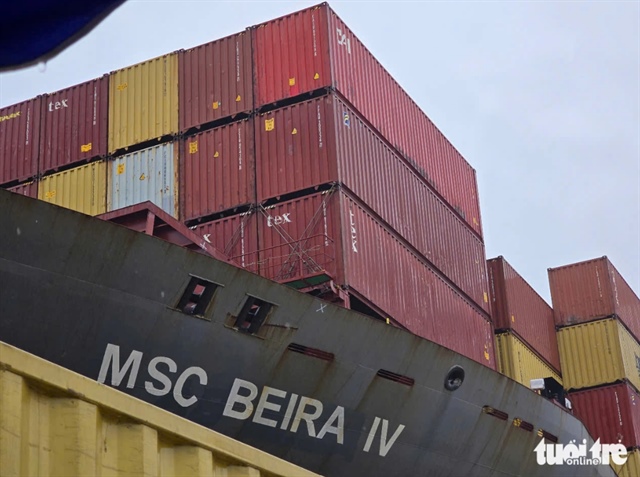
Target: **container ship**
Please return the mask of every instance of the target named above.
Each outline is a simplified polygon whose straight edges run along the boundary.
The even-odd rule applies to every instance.
[[[550,270],[552,309],[502,257],[486,260],[475,171],[326,3],[321,4],[196,47],[178,51],[0,110],[0,221],[0,338],[2,342],[321,475],[536,476],[633,476],[640,468],[640,418],[635,406],[640,380],[635,361],[640,354],[640,301],[606,258]],[[594,443],[622,445],[626,464],[606,456],[603,460],[553,461],[552,451],[571,444],[591,449]]]

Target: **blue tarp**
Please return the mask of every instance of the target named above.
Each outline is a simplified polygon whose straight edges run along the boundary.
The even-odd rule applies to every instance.
[[[54,56],[87,33],[125,0],[3,0],[0,17],[0,69],[8,69],[43,61]]]

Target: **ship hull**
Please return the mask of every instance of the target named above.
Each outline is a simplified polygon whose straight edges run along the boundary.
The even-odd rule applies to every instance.
[[[538,466],[534,449],[540,441],[539,428],[557,437],[560,443],[591,441],[582,423],[558,406],[495,371],[440,346],[373,319],[321,301],[222,262],[118,226],[0,190],[0,340],[120,390],[303,467],[328,476],[385,476],[394,475],[455,476],[614,476],[609,466]],[[192,275],[218,285],[212,301],[203,317],[190,316],[177,308]],[[249,294],[273,305],[267,320],[254,335],[238,331],[233,324]],[[452,366],[462,366],[466,376],[456,391],[445,390],[445,379]],[[532,431],[512,425],[515,418],[533,424]],[[390,380],[380,369],[399,375]]]

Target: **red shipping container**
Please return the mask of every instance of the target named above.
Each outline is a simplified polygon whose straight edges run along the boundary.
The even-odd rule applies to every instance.
[[[550,268],[548,271],[555,322],[559,326],[565,326],[594,320],[615,315],[621,320],[636,338],[640,341],[640,301],[638,297],[605,255],[604,257],[555,268]]]
[[[487,261],[489,279],[491,308],[494,326],[496,330],[509,330],[513,331],[545,360],[553,368],[560,374],[560,362],[558,346],[552,308],[537,293],[510,265],[501,255]]]
[[[575,415],[583,422],[594,440],[600,439],[602,444],[608,444],[621,442],[626,447],[640,447],[640,396],[629,383],[619,383],[602,387],[570,393],[569,396]]]
[[[254,100],[257,107],[273,104],[281,100],[323,88],[332,87],[345,97],[402,155],[411,161],[478,234],[482,235],[479,201],[475,171],[402,88],[325,3],[258,25],[252,29],[255,85]]]
[[[258,251],[256,215],[253,211],[229,216],[209,222],[190,227],[198,236],[202,236],[206,241],[229,258],[230,262],[253,273],[258,273]]]
[[[341,182],[483,309],[489,311],[485,248],[482,242],[468,226],[394,150],[351,108],[334,93],[323,97],[299,103],[259,115],[256,120],[256,174],[258,202],[285,194],[332,182]]]
[[[255,174],[253,120],[247,119],[209,130],[184,139],[184,149],[181,175],[183,186],[181,196],[183,200],[183,218],[187,220],[208,215],[255,202]]]
[[[226,117],[232,117],[240,113],[252,111],[253,101],[251,35],[245,31],[237,34],[198,46],[179,53],[179,128],[181,132]]]
[[[37,181],[31,181],[26,183],[25,183],[12,187],[8,188],[9,191],[26,196],[34,198],[39,197],[37,192],[38,188]]]
[[[35,177],[38,173],[38,158],[43,101],[41,96],[23,102],[0,109],[0,162],[0,185],[29,179]]]
[[[108,75],[44,96],[43,128],[40,145],[40,172],[45,174],[65,166],[98,157],[105,157],[107,153],[108,103],[109,82]]]
[[[442,345],[495,369],[495,358],[493,350],[493,328],[487,317],[444,280],[435,270],[404,246],[394,235],[350,197],[339,189],[307,196],[261,209],[258,218],[260,274],[284,283],[324,274],[340,286],[357,294],[413,333]]]

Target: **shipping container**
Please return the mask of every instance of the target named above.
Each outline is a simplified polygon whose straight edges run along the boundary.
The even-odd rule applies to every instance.
[[[105,159],[70,169],[44,177],[39,181],[38,190],[38,199],[93,216],[106,212],[107,192],[107,163]]]
[[[107,155],[108,104],[109,81],[108,75],[44,96],[43,130],[41,135],[40,150],[40,172],[45,174],[51,171],[86,160]]]
[[[134,145],[178,133],[178,53],[172,53],[112,72],[109,78],[109,112],[108,149],[111,154]]]
[[[605,319],[563,328],[558,331],[558,342],[565,389],[575,390],[609,384],[626,379],[632,383],[636,388],[640,389],[640,369],[638,365],[640,354],[640,345],[618,319]]]
[[[600,439],[601,443],[621,443],[626,447],[640,447],[640,394],[627,383],[620,383],[602,387],[570,393],[569,396],[575,416],[581,420],[594,440]]]
[[[380,138],[353,109],[335,94],[329,95],[288,106],[260,115],[256,118],[256,163],[257,201],[261,202],[290,193],[332,182],[340,182],[361,200],[484,310],[489,311],[485,250],[482,242],[464,222],[399,155]]]
[[[183,217],[185,221],[223,211],[240,206],[255,203],[255,166],[253,120],[242,120],[185,138],[184,141],[181,170]]]
[[[150,201],[175,218],[179,217],[178,186],[178,142],[170,142],[117,157],[109,163],[108,174],[108,212],[147,201]]]
[[[0,342],[0,474],[4,477],[33,476],[97,476],[101,475],[176,476],[194,476],[309,477],[318,475],[194,423],[11,346]]]
[[[258,210],[258,225],[260,274],[274,280],[287,283],[306,278],[325,276],[339,287],[363,297],[380,311],[413,333],[442,345],[495,369],[495,359],[493,349],[493,329],[488,316],[462,295],[431,266],[408,248],[388,229],[371,215],[351,197],[338,189],[306,196]]]
[[[547,270],[548,271],[555,321],[558,326],[566,326],[615,315],[627,326],[637,339],[640,339],[640,300],[624,279],[606,257],[599,258]]]
[[[482,232],[477,184],[475,171],[402,88],[329,7],[322,4],[256,26],[252,28],[255,85],[254,100],[257,107],[269,106],[282,100],[324,88],[334,88],[342,95],[405,157],[412,162],[475,231],[481,236]]]
[[[640,476],[640,449],[634,449],[628,451],[626,464],[622,465],[619,465],[612,463],[611,466],[615,471],[619,477],[636,477]]]
[[[12,187],[8,188],[9,191],[30,197],[34,198],[38,198],[38,185],[37,181],[32,181],[25,183]]]
[[[491,311],[495,330],[514,330],[522,339],[529,346],[553,367],[556,372],[560,372],[560,361],[553,313],[552,309],[544,300],[514,269],[501,255],[487,261],[489,280]]]
[[[253,107],[253,92],[251,35],[246,31],[179,52],[179,91],[180,131],[185,132],[190,129],[218,120],[251,111]]]
[[[562,379],[552,366],[541,357],[513,332],[505,332],[496,335],[496,345],[497,367],[498,371],[504,374],[527,387],[530,387],[532,379],[546,378],[551,377],[562,385]]]
[[[257,215],[252,211],[248,211],[193,226],[191,228],[197,235],[203,237],[205,241],[221,252],[235,265],[255,273],[259,272],[258,259]]]
[[[38,159],[43,102],[41,96],[0,109],[0,158],[0,185],[20,181],[25,181],[35,177],[38,173]]]

